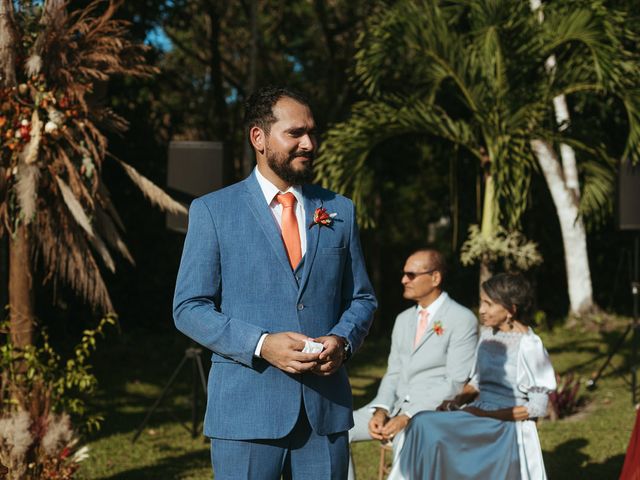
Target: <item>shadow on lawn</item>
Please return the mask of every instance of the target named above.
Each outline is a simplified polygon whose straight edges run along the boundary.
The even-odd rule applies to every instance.
[[[608,480],[618,478],[624,462],[624,455],[617,455],[609,458],[603,463],[588,462],[590,457],[581,450],[589,444],[589,441],[583,438],[569,440],[557,446],[555,450],[544,452],[545,465],[547,472],[548,478],[568,478],[598,480]]]
[[[154,465],[141,467],[128,470],[105,478],[102,480],[151,480],[172,479],[177,478],[191,470],[206,468],[210,466],[209,456],[200,451],[195,451],[181,455],[165,457]]]
[[[580,362],[576,362],[571,365],[570,371],[584,371],[588,369],[594,372],[604,363],[609,354],[615,350],[615,355],[612,363],[610,363],[602,374],[602,378],[618,375],[629,371],[631,363],[631,346],[632,338],[629,334],[620,345],[624,332],[617,330],[600,332],[597,337],[589,337],[578,340],[572,340],[546,348],[552,356],[569,352],[574,353],[591,353],[592,357]],[[606,345],[606,348],[601,348],[602,345]],[[562,374],[566,372],[559,371],[558,373]]]
[[[151,335],[125,334],[113,340],[108,349],[98,350],[95,361],[95,372],[99,380],[99,394],[91,401],[93,410],[102,414],[105,418],[101,429],[92,435],[92,440],[120,433],[134,432],[158,397],[182,358],[184,351],[189,345],[189,341],[174,330],[169,330]],[[187,362],[183,367],[167,395],[150,420],[149,427],[157,427],[163,424],[175,421],[190,423],[190,401],[192,378],[191,363]],[[206,350],[201,357],[206,370],[209,365],[209,354]],[[200,415],[204,415],[204,397],[200,396]]]

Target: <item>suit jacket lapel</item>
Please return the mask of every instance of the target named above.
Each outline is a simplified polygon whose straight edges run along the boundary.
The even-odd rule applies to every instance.
[[[313,221],[315,210],[323,205],[321,200],[315,197],[312,193],[309,185],[303,185],[302,190],[304,199],[305,219],[306,224],[305,227],[307,241],[306,252],[304,258],[303,271],[300,283],[299,291],[302,292],[308,280],[316,253],[319,241],[321,228],[317,225],[309,228]]]
[[[270,209],[261,190],[253,172],[244,182],[246,187],[245,195],[245,199],[258,224],[260,225],[280,264],[290,278],[293,286],[297,289],[296,283],[284,246],[281,233]]]

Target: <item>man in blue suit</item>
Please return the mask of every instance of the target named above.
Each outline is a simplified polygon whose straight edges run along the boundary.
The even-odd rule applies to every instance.
[[[300,478],[331,479],[346,478],[348,461],[348,430],[353,426],[351,389],[343,362],[364,342],[377,304],[364,266],[353,204],[344,197],[309,183],[313,178],[313,162],[317,147],[314,119],[307,101],[300,95],[284,88],[266,87],[254,93],[246,103],[245,126],[256,155],[257,167],[246,180],[192,201],[188,228],[174,298],[174,319],[178,329],[213,352],[203,433],[212,439],[212,462],[216,480]],[[322,352],[309,352],[309,340],[322,344]]]

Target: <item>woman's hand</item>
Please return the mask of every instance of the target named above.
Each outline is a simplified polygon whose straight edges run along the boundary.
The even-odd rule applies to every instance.
[[[492,411],[485,410],[475,407],[465,407],[463,410],[476,416],[493,418],[498,420],[507,421],[521,421],[529,419],[528,409],[524,406],[519,406]]]
[[[494,412],[487,411],[476,407],[470,406],[463,408],[463,411],[470,413],[476,416],[483,417],[491,416],[490,414]]]

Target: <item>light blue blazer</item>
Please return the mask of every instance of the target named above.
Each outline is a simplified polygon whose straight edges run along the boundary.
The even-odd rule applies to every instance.
[[[208,437],[244,440],[281,438],[288,434],[296,423],[303,402],[311,426],[318,434],[325,435],[348,430],[353,425],[351,389],[344,366],[330,376],[288,374],[255,357],[254,352],[261,334],[288,331],[300,332],[311,337],[333,334],[346,338],[354,352],[360,347],[369,329],[376,302],[366,271],[360,245],[353,204],[350,200],[317,186],[307,185],[302,188],[307,226],[312,222],[316,208],[323,207],[336,215],[331,226],[315,225],[307,229],[307,249],[300,266],[293,273],[287,258],[280,231],[253,173],[244,181],[194,200],[189,210],[189,224],[175,290],[173,313],[177,329],[213,352],[208,384],[208,399],[203,433]]]

